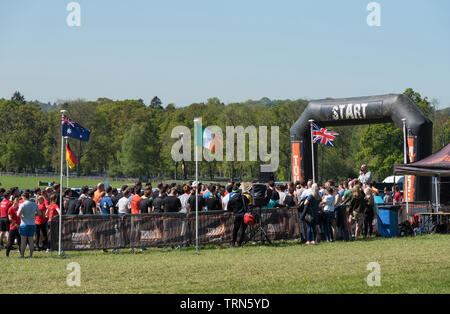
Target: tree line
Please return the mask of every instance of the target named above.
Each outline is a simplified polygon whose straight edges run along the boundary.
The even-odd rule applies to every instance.
[[[88,142],[71,141],[71,147],[80,164],[73,171],[80,175],[101,174],[112,176],[174,178],[175,170],[181,177],[181,164],[173,161],[171,157],[172,145],[178,140],[171,138],[171,131],[176,126],[182,125],[190,128],[193,140],[193,119],[202,116],[203,126],[216,125],[225,130],[227,126],[268,126],[280,126],[280,164],[276,174],[278,181],[290,180],[290,143],[289,130],[309,103],[307,99],[287,100],[271,100],[267,98],[225,105],[217,98],[210,98],[206,102],[194,103],[185,107],[176,107],[173,103],[163,107],[160,99],[155,96],[147,107],[143,100],[116,100],[101,98],[94,101],[78,100],[61,101],[54,105],[40,103],[36,101],[26,101],[24,96],[17,92],[9,99],[0,98],[0,170],[18,172],[58,171],[60,162],[60,109],[67,109],[69,117],[91,131],[91,136]],[[393,164],[403,162],[403,143],[402,130],[392,124],[332,127],[333,131],[339,132],[334,148],[319,145],[318,176],[321,181],[331,178],[337,180],[357,176],[360,164],[366,163],[378,181],[392,174]],[[244,180],[258,179],[261,162],[239,161],[228,162],[199,162],[199,171],[202,178],[236,178]],[[435,105],[410,88],[404,91],[434,123],[433,136],[433,152],[446,145],[450,139],[449,110],[435,110]],[[195,163],[186,161],[186,170],[189,178],[194,177]]]

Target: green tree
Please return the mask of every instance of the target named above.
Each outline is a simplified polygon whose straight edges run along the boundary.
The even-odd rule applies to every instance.
[[[124,134],[121,144],[122,147],[119,158],[122,172],[127,176],[142,176],[148,174],[150,160],[149,157],[147,135],[143,126],[142,127],[136,124],[131,127],[131,129]]]
[[[163,107],[162,108],[162,103],[160,99],[156,96],[151,100],[151,102],[150,107],[153,108],[158,108],[162,109]]]
[[[394,164],[403,162],[403,134],[402,130],[392,123],[389,124],[371,125],[363,131],[359,142],[360,150],[357,154],[354,166],[355,172],[362,163],[366,163],[372,172],[375,179],[380,180],[387,176],[392,175]],[[412,89],[408,88],[404,93],[413,100],[426,116],[430,117],[434,109],[427,97],[423,97]]]
[[[15,101],[22,104],[25,104],[26,100],[25,102],[25,98],[19,91],[15,91],[11,99],[13,101]]]

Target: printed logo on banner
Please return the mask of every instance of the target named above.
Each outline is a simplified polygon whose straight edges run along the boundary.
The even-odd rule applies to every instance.
[[[144,242],[148,242],[157,241],[161,239],[162,239],[162,233],[158,227],[155,227],[153,230],[141,231],[140,241]]]
[[[222,224],[215,228],[207,228],[207,231],[206,236],[211,237],[221,236],[225,234],[226,232],[226,228],[225,223],[222,223]]]
[[[76,233],[72,233],[72,244],[75,248],[76,249],[87,249],[91,248],[91,244],[94,240],[95,242],[94,234],[91,228],[89,227],[88,226],[87,232]]]
[[[268,233],[276,234],[277,233],[281,233],[282,227],[282,223],[278,223],[274,224],[269,224],[267,225],[267,229]]]
[[[368,113],[369,111],[372,112],[372,116],[376,114],[382,117],[381,110],[382,101],[375,101],[377,102],[362,103],[338,104],[329,106],[329,109],[331,109],[331,116],[333,120],[356,120],[365,119],[369,116]]]
[[[301,143],[299,142],[296,142],[292,143],[292,172],[293,182],[301,181],[303,179],[302,172],[301,161],[302,163],[302,156],[300,152],[300,147]]]

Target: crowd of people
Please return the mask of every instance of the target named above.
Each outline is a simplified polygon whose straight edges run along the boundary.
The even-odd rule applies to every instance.
[[[231,211],[235,213],[232,246],[239,246],[243,243],[247,225],[244,221],[244,213],[251,211],[253,195],[251,182],[236,183],[229,181],[226,185],[214,184],[205,185],[199,182],[191,182],[182,185],[174,183],[170,184],[159,183],[155,189],[149,181],[144,187],[140,181],[133,186],[123,185],[119,190],[100,183],[94,188],[83,187],[79,194],[70,188],[62,190],[59,184],[47,188],[21,191],[16,187],[6,190],[0,188],[0,248],[6,248],[7,257],[16,241],[22,258],[28,245],[31,257],[34,250],[49,250],[48,239],[48,221],[62,212],[65,215],[119,215],[173,212],[188,213],[197,211]],[[374,195],[380,195],[366,166],[362,165],[359,178],[346,180],[335,186],[335,181],[329,180],[320,186],[311,180],[285,184],[276,184],[272,181],[266,184],[265,203],[264,209],[281,207],[286,208],[297,208],[299,213],[301,240],[307,245],[314,245],[320,241],[331,242],[337,240],[354,240],[360,235],[367,237],[372,236],[377,209],[374,200]],[[403,202],[399,186],[393,186],[392,193],[386,189],[382,192],[385,203]],[[59,204],[61,192],[63,203]]]

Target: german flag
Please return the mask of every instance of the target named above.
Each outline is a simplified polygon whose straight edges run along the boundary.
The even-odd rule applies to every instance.
[[[72,152],[68,143],[66,143],[66,160],[70,169],[74,168],[78,163],[78,161],[75,156],[73,152]]]

